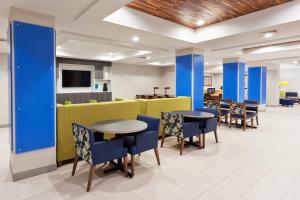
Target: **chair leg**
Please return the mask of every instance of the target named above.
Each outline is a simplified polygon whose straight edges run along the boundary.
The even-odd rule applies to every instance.
[[[217,130],[214,131],[215,139],[216,143],[218,143],[218,139]]]
[[[257,127],[259,125],[258,118],[258,116],[256,116],[256,121]]]
[[[228,124],[228,115],[226,115],[225,118],[225,124]]]
[[[127,177],[128,175],[128,159],[127,155],[125,156],[124,156],[123,160],[124,158],[124,176]]]
[[[251,128],[255,127],[254,126],[254,120],[255,119],[251,118]]]
[[[159,154],[157,146],[155,149],[154,147],[154,150],[156,158],[158,165],[160,165],[160,159]]]
[[[198,144],[200,150],[202,146],[201,141],[201,135],[200,133],[198,137],[199,137]]]
[[[161,144],[161,148],[163,148],[163,146],[165,138],[165,134],[162,135]]]
[[[230,115],[229,120],[229,128],[231,128],[232,121],[232,117]]]
[[[75,153],[74,164],[73,162],[72,176],[76,175],[75,174],[75,173],[79,159],[79,156],[76,154]]]
[[[132,176],[134,176],[135,170],[135,155],[131,155],[131,172]]]
[[[245,132],[246,128],[246,124],[247,124],[246,120],[243,120],[243,129]]]
[[[90,190],[93,179],[93,177],[95,173],[95,166],[93,165],[91,165],[90,170],[88,182],[87,191],[88,193]]]
[[[181,138],[180,151],[180,155],[184,154],[183,153],[184,143],[185,142],[184,138]]]
[[[205,135],[207,134],[202,134],[203,146],[202,144],[203,148],[205,148]]]

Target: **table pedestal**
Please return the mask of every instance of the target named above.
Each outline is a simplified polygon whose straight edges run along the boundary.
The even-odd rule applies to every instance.
[[[124,166],[122,163],[122,159],[118,159],[116,163],[115,161],[110,161],[110,164],[114,166],[108,169],[105,169],[104,172],[106,174],[110,174],[108,173],[114,172],[119,170],[123,173],[125,173]],[[131,178],[133,177],[133,174],[131,172],[127,171],[128,177]],[[131,163],[128,163],[128,167],[132,166],[131,165]]]

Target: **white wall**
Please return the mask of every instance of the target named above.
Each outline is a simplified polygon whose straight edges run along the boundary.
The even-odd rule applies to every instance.
[[[128,64],[116,63],[112,63],[112,91],[113,99],[117,97],[128,99],[135,99],[137,94],[153,94],[153,86],[157,86],[161,88],[156,92],[162,95],[164,91],[163,88],[164,86],[162,82],[162,68],[154,66],[144,66]]]
[[[274,106],[279,105],[279,88],[280,76],[280,72],[278,68],[267,68],[267,79],[266,104],[269,106]]]
[[[175,66],[169,66],[165,67],[162,67],[162,90],[165,87],[171,87],[171,89],[167,91],[169,95],[175,95],[176,89],[175,90],[176,85],[175,70]]]
[[[7,54],[0,54],[0,94],[1,98],[0,105],[0,111],[1,115],[0,120],[0,126],[7,125],[8,125],[9,121],[9,107],[8,80],[8,65]]]
[[[205,86],[204,89],[211,88],[220,89],[220,88],[223,84],[223,74],[219,73],[205,73],[205,76],[212,76],[212,86]]]
[[[280,72],[280,80],[283,81],[288,81],[288,85],[282,86],[281,87],[281,88],[286,89],[287,92],[298,92],[298,96],[300,96],[300,67],[299,69],[295,68],[297,69],[281,69]]]

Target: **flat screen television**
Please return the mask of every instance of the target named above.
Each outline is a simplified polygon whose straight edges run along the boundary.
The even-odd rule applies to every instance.
[[[69,70],[62,70],[62,87],[91,87],[91,71],[87,71]]]

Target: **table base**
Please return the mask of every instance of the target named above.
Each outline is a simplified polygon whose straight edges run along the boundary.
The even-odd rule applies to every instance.
[[[122,163],[123,162],[118,160],[118,162],[112,161],[109,163],[114,166],[108,169],[106,169],[105,168],[104,173],[107,174],[120,170],[123,173],[125,173],[124,166]],[[127,171],[128,176],[129,178],[133,178],[133,174],[131,172]],[[131,163],[128,163],[128,167],[132,166],[131,165]]]
[[[198,142],[193,142],[193,137],[191,137],[190,136],[189,141],[185,141],[185,146],[191,146],[189,145],[194,146],[199,148],[199,139]],[[200,149],[203,149],[203,146],[200,146]]]

